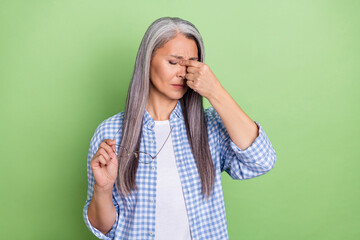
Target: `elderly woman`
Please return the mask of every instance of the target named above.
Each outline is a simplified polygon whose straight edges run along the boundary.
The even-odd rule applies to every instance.
[[[204,47],[201,35],[193,24],[180,18],[163,17],[153,22],[147,30],[139,47],[134,70],[127,97],[125,111],[117,114],[103,121],[97,128],[91,140],[88,156],[88,187],[87,198],[83,211],[84,221],[91,232],[101,239],[182,239],[228,239],[227,225],[220,172],[226,171],[233,179],[248,179],[262,175],[272,169],[276,160],[276,154],[269,139],[259,123],[250,119],[222,86],[209,67],[204,62]],[[204,96],[212,106],[204,110],[202,102]]]

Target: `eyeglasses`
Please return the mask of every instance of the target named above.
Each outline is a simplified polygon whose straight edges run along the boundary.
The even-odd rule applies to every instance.
[[[115,153],[118,159],[119,158],[119,153],[120,151],[122,155],[120,157],[133,157],[133,156],[138,159],[139,159],[139,162],[144,164],[148,164],[152,163],[152,162],[160,152],[164,146],[168,139],[172,131],[173,127],[172,126],[168,136],[160,149],[156,154],[157,155],[153,156],[150,154],[146,152],[140,151],[136,151],[132,152],[127,149],[119,144],[115,144],[117,153],[116,151]],[[113,138],[115,141],[117,136],[117,135],[120,130],[120,128],[115,134]]]

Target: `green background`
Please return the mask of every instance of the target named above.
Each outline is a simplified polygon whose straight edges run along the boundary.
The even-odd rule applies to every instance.
[[[0,239],[95,239],[83,222],[82,211],[87,192],[86,163],[90,140],[97,126],[105,119],[123,110],[127,91],[140,41],[150,23],[161,16],[177,16],[193,22],[203,36],[206,52],[205,61],[240,106],[252,119],[260,122],[277,152],[277,161],[273,170],[263,176],[249,180],[241,181],[232,180],[226,172],[222,175],[227,218],[230,239],[360,239],[360,173],[359,135],[360,25],[360,1],[212,1],[84,1],[9,1],[0,1],[0,68],[1,156]],[[211,106],[205,101],[205,107]]]

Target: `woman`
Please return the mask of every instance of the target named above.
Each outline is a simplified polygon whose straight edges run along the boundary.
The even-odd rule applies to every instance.
[[[147,30],[139,47],[132,79],[128,92],[125,111],[108,118],[98,126],[91,140],[88,158],[88,195],[83,214],[86,225],[100,239],[228,239],[227,226],[221,180],[221,172],[225,171],[234,179],[249,179],[266,173],[273,167],[276,160],[276,154],[270,141],[259,123],[250,119],[221,85],[209,67],[204,62],[204,48],[202,39],[196,27],[189,22],[179,18],[164,17],[153,22]],[[204,111],[202,103],[203,96],[208,99],[212,106]]]

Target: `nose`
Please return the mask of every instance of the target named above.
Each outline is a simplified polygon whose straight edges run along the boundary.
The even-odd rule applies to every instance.
[[[178,74],[177,72],[177,77],[179,77],[183,79],[185,79],[185,76],[187,72],[186,70],[186,66],[183,66],[179,65]]]

